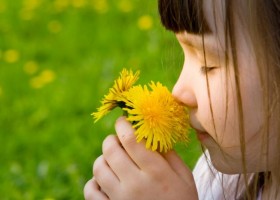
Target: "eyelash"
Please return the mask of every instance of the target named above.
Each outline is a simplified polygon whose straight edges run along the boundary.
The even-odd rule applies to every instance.
[[[208,73],[212,70],[213,70],[217,68],[216,66],[201,66],[201,73],[204,74]]]

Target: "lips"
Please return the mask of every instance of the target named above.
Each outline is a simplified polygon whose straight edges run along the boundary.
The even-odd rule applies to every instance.
[[[197,139],[201,141],[202,142],[206,139],[210,137],[211,136],[207,133],[208,132],[202,131],[195,129],[197,137]]]

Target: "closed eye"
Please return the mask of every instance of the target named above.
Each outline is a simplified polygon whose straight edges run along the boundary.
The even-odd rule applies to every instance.
[[[219,67],[213,66],[201,66],[201,73],[204,74],[205,74]]]

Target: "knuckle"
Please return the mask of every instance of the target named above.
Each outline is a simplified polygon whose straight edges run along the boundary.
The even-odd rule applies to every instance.
[[[130,146],[136,143],[136,139],[134,135],[135,134],[124,134],[120,136],[122,137],[121,140],[124,146]]]
[[[135,130],[132,127],[130,123],[123,118],[120,118],[116,123],[116,128],[117,134],[119,138],[119,139],[124,146],[127,145],[131,145],[136,143],[135,133],[134,135]]]
[[[160,181],[164,179],[163,173],[162,172],[159,168],[159,167],[154,165],[150,165],[149,167],[148,165],[148,172],[150,173],[148,173],[150,177],[151,178],[155,180]]]

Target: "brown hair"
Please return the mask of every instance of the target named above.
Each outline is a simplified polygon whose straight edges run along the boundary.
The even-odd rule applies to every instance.
[[[241,153],[242,151],[243,174],[245,181],[246,191],[243,198],[252,199],[256,198],[257,193],[262,184],[270,182],[270,173],[268,170],[263,172],[256,172],[254,175],[254,181],[250,181],[246,178],[247,174],[246,162],[245,157],[246,147],[245,143],[242,98],[240,90],[239,73],[236,43],[235,38],[235,32],[233,15],[238,14],[242,19],[243,25],[246,25],[253,45],[255,55],[258,65],[257,65],[263,89],[264,114],[265,124],[263,128],[263,141],[262,148],[264,153],[268,154],[269,127],[271,118],[274,117],[277,121],[278,130],[280,130],[280,50],[280,0],[242,0],[238,1],[234,0],[225,0],[225,28],[226,64],[230,55],[232,57],[235,76],[236,92],[237,100],[239,108],[239,113],[240,125],[239,125]],[[201,35],[203,40],[205,34],[211,31],[208,26],[203,14],[202,4],[204,0],[158,0],[158,8],[162,24],[167,29],[176,33],[184,31],[195,34]],[[279,132],[278,143],[278,152],[280,152],[280,134]],[[280,168],[280,158],[277,158],[275,161]],[[208,78],[206,73],[207,85],[208,83]],[[210,98],[210,109],[212,107]],[[214,122],[213,113],[211,114]],[[210,92],[208,86],[208,94]],[[268,164],[268,159],[266,163]]]

